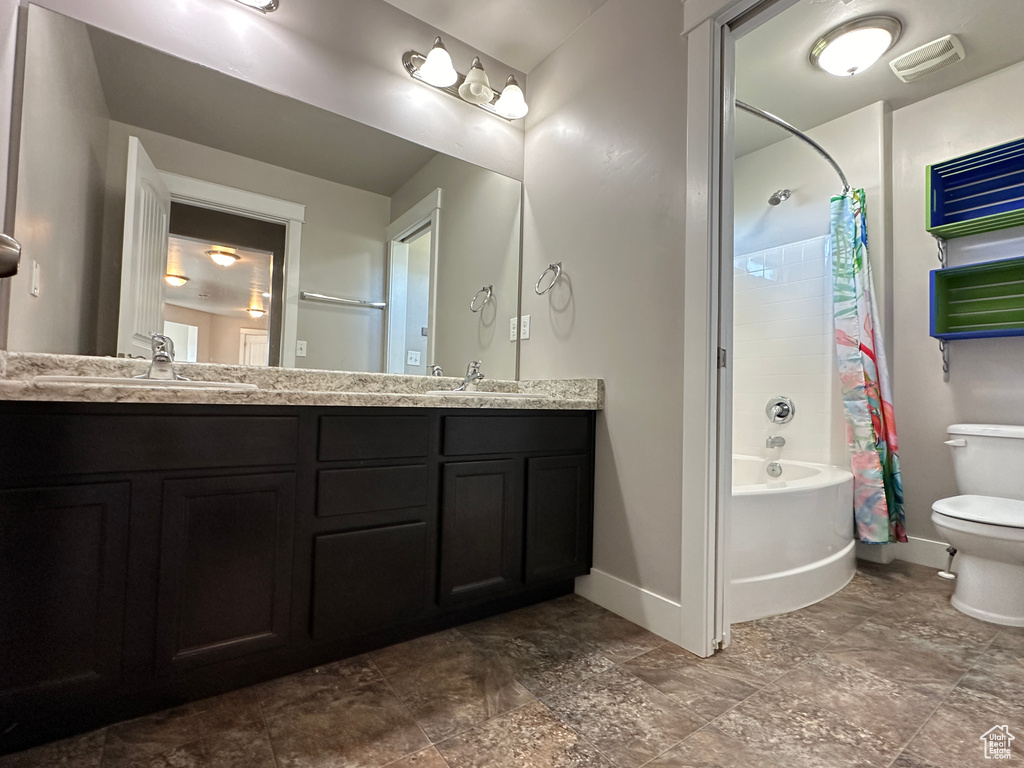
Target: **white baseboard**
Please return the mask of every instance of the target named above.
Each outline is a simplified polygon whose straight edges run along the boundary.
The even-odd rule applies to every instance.
[[[666,639],[678,644],[681,640],[681,604],[620,579],[597,569],[591,569],[591,574],[575,579],[575,590],[577,594],[601,606]]]
[[[946,552],[947,543],[916,537],[908,537],[908,543],[880,544],[871,544],[857,543],[856,552],[858,558],[878,563],[886,564],[896,560],[901,560],[929,567],[940,569],[945,568],[948,556]]]

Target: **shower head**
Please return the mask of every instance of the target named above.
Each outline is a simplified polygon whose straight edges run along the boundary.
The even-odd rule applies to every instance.
[[[769,205],[776,206],[788,199],[791,195],[791,190],[787,189],[780,189],[771,195],[768,200]]]

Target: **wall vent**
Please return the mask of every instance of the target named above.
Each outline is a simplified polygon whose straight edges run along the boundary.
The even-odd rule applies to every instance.
[[[890,68],[901,81],[907,83],[913,82],[951,65],[962,61],[966,56],[963,46],[957,37],[950,34],[913,50],[891,61]]]

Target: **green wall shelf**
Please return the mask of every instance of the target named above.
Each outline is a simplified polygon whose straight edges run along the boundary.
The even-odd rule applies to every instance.
[[[926,167],[928,205],[926,229],[936,237],[949,239],[995,231],[1001,229],[1024,225],[1024,138]]]
[[[931,271],[931,336],[941,340],[1014,336],[1024,335],[1024,256],[966,266],[940,269]]]

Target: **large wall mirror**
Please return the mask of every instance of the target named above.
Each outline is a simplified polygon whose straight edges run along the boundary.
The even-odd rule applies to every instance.
[[[26,34],[15,231],[24,248],[23,268],[12,284],[8,348],[13,351],[148,356],[148,333],[161,330],[175,339],[178,360],[427,375],[433,364],[449,375],[460,375],[469,360],[482,359],[489,378],[515,378],[517,345],[509,341],[508,320],[518,312],[521,182],[90,26],[46,9],[31,5],[22,16]]]

